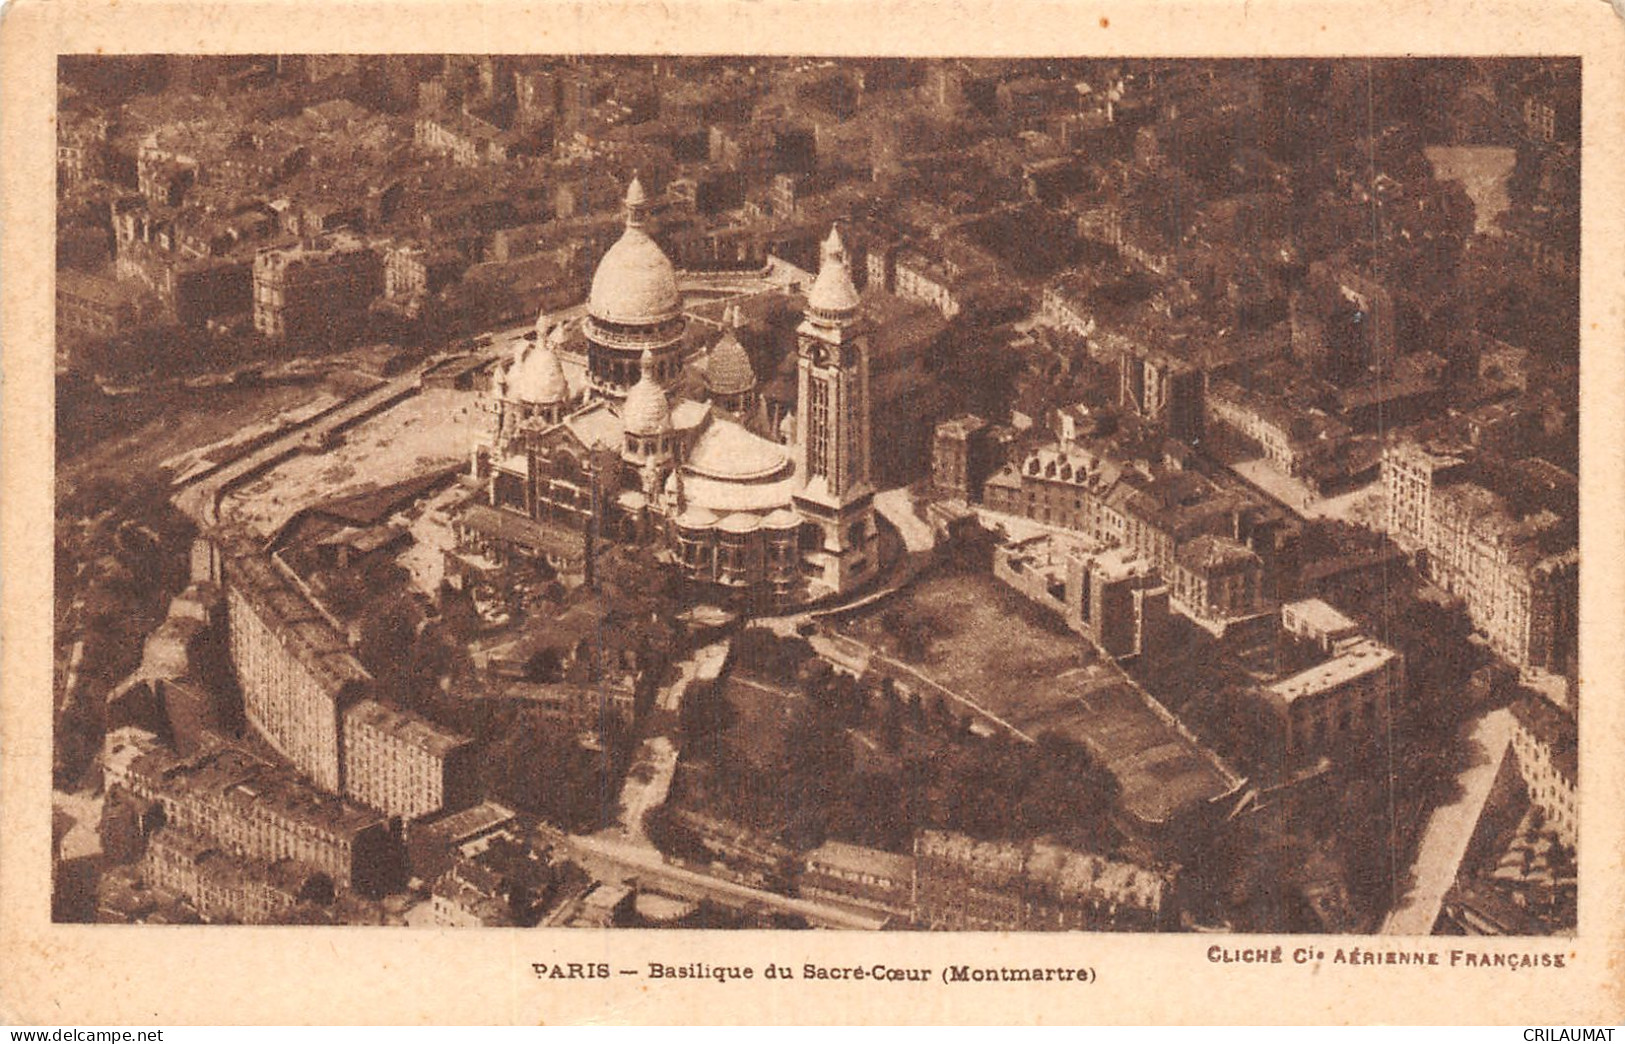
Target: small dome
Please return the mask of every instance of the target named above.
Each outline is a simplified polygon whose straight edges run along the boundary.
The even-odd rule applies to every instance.
[[[568,400],[570,391],[560,360],[551,342],[543,342],[531,347],[521,356],[517,357],[506,375],[507,395],[513,401],[542,405],[554,405]]]
[[[718,519],[714,513],[703,507],[694,506],[687,509],[676,519],[677,525],[682,528],[692,530],[706,529],[715,525]]]
[[[756,531],[760,526],[760,519],[757,515],[746,512],[735,512],[722,518],[717,525],[718,529],[724,532],[738,534],[746,534]]]
[[[738,339],[736,332],[739,324],[737,309],[730,309],[729,317],[731,321],[719,342],[708,355],[705,374],[705,385],[711,393],[721,395],[736,395],[752,390],[756,385],[756,377],[748,353]]]
[[[823,243],[820,269],[808,296],[808,307],[812,312],[832,317],[838,317],[854,312],[860,304],[859,296],[852,279],[845,247],[837,228],[832,228],[830,235]]]
[[[662,249],[642,228],[647,198],[635,174],[626,199],[627,215],[626,230],[600,261],[592,281],[588,304],[589,315],[604,322],[628,325],[654,324],[675,318],[681,311],[681,300],[674,267]]]
[[[654,378],[653,352],[645,348],[642,357],[642,371],[640,379],[628,392],[622,410],[623,425],[628,433],[641,436],[661,434],[672,430],[670,405],[664,390]]]

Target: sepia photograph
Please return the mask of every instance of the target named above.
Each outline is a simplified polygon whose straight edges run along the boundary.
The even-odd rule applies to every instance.
[[[6,291],[2,948],[23,956],[1,979],[0,1020],[30,1024],[385,1022],[1465,1022],[1625,1016],[1621,652],[1625,281],[1625,33],[1606,8],[1512,25],[1510,7],[1451,38],[1439,12],[1292,6],[1032,7],[985,37],[991,12],[955,5],[766,4],[753,22],[728,5],[420,9],[421,23],[278,3],[194,33],[195,4],[37,7],[7,20],[5,249]]]
[[[95,922],[1552,935],[1572,932],[1576,917],[1580,72],[1577,59],[1041,60],[171,54],[59,59],[56,258],[55,918]]]

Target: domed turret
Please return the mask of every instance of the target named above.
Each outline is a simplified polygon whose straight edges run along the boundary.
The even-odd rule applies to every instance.
[[[708,354],[705,375],[705,385],[713,398],[732,399],[755,391],[756,376],[747,351],[738,339],[737,331],[742,322],[736,305],[728,311],[721,340]]]
[[[507,395],[510,400],[528,405],[551,406],[562,404],[569,398],[569,388],[562,365],[551,340],[542,340],[516,359],[507,376]]]
[[[822,246],[820,270],[808,295],[808,318],[825,322],[839,322],[850,318],[859,307],[860,299],[852,279],[847,254],[838,229],[834,227]]]
[[[641,357],[641,379],[629,390],[622,411],[622,419],[626,433],[630,436],[650,437],[669,433],[672,429],[670,406],[665,391],[655,378],[653,352],[646,349]]]

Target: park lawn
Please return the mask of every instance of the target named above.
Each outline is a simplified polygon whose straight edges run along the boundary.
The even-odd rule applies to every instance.
[[[1043,612],[989,574],[940,573],[921,578],[915,585],[851,618],[841,626],[842,632],[920,670],[923,675],[1001,715],[1026,703],[1038,683],[1095,662],[1095,653],[1083,640],[1041,616]]]

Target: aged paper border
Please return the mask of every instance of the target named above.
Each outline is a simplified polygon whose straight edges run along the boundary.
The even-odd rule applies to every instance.
[[[0,696],[0,1021],[29,1024],[580,1023],[718,1022],[1141,1023],[1618,1023],[1625,1019],[1625,593],[1620,519],[1625,518],[1625,167],[1625,25],[1604,0],[1515,0],[1503,3],[1349,0],[999,2],[995,0],[640,0],[636,2],[346,3],[141,0],[18,0],[5,10],[0,58],[0,175],[3,179],[3,387],[0,542],[4,554]],[[1243,56],[1247,55],[1576,54],[1584,57],[1582,527],[1582,682],[1584,694],[1580,932],[1573,940],[1415,940],[1388,948],[1565,953],[1564,970],[1294,966],[1292,948],[1369,945],[1365,938],[858,933],[186,928],[53,925],[48,922],[52,492],[52,292],[55,54],[99,52],[439,52],[903,54]],[[650,960],[756,966],[753,982],[651,982],[645,977],[554,984],[534,977],[530,962],[597,961],[641,969]],[[1095,983],[941,984],[940,969],[947,962],[1090,966]],[[806,963],[933,968],[932,985],[801,981]],[[1284,945],[1286,963],[1262,966],[1209,963],[1211,944]],[[763,981],[767,962],[795,966],[796,982]]]

